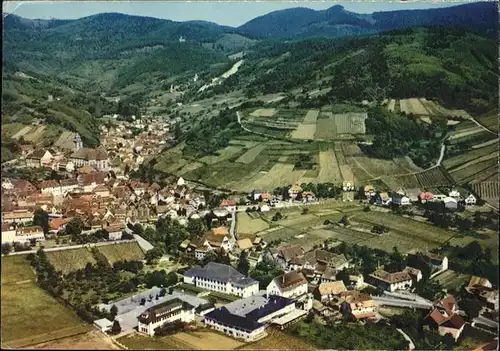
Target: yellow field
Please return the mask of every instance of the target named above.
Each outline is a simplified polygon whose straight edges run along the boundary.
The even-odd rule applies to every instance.
[[[249,114],[252,116],[257,117],[270,117],[274,116],[277,112],[278,111],[274,108],[261,108],[263,109],[258,109]]]
[[[237,212],[237,220],[236,231],[238,235],[245,234],[254,234],[269,228],[269,224],[260,218],[253,219],[245,212]]]
[[[286,184],[293,184],[301,178],[305,174],[306,170],[298,171],[293,171],[294,165],[290,164],[285,164],[277,163],[272,167],[270,171],[264,174],[259,174],[257,179],[253,180],[252,184],[249,188],[257,189],[270,190],[275,188],[276,186]]]
[[[252,148],[247,151],[236,160],[236,162],[248,164],[254,161],[255,158],[266,148],[266,144],[260,144]]]
[[[291,138],[294,139],[299,139],[303,140],[314,139],[316,131],[316,124],[308,124],[300,123],[297,127],[291,134]]]
[[[73,132],[65,131],[67,132],[63,132],[55,143],[54,145],[61,148],[68,149],[73,149],[73,142],[75,135]]]
[[[335,153],[332,149],[328,151],[323,151],[319,152],[319,157],[320,169],[318,178],[318,182],[325,183],[327,182],[338,183],[342,181],[341,171],[338,165]]]
[[[94,330],[87,333],[80,334],[55,340],[30,346],[34,349],[50,349],[73,350],[100,350],[104,349],[109,350],[119,350],[120,348],[107,337],[97,330]]]
[[[20,137],[24,137],[24,135],[28,133],[32,128],[33,127],[27,126],[24,127],[12,136],[13,139],[19,139]]]

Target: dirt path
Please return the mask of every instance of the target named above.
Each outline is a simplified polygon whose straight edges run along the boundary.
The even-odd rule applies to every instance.
[[[371,177],[373,177],[373,179],[377,179],[381,177],[376,177],[367,170],[353,157],[351,157],[352,161],[353,159],[355,163],[364,171]]]
[[[496,135],[498,134],[489,129],[473,118],[471,116],[470,120],[472,121],[480,127],[486,131],[492,134]]]

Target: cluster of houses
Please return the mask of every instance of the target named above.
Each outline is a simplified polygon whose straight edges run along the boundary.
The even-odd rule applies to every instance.
[[[373,202],[377,205],[384,206],[394,205],[401,206],[407,206],[413,203],[440,202],[444,203],[445,207],[448,209],[457,209],[460,202],[463,202],[465,205],[470,206],[475,205],[477,201],[476,197],[471,193],[465,198],[456,189],[451,189],[447,195],[443,194],[436,194],[429,192],[422,191],[419,189],[404,189],[400,188],[395,192],[390,194],[387,192],[377,192],[372,185],[366,185],[364,188],[364,192],[367,199]]]
[[[2,235],[2,242],[25,242],[35,238],[37,242],[44,239],[43,232],[39,226],[32,226],[35,209],[40,208],[47,212],[49,217],[49,233],[56,233],[65,228],[66,224],[74,218],[82,219],[84,230],[89,232],[101,229],[107,230],[111,239],[119,239],[127,224],[145,223],[154,221],[163,216],[169,216],[178,220],[180,224],[187,225],[189,219],[196,219],[214,213],[216,223],[218,214],[221,218],[221,224],[225,224],[227,219],[232,217],[225,208],[212,211],[205,209],[205,199],[203,195],[187,187],[184,180],[180,178],[175,183],[162,187],[156,183],[150,184],[134,181],[116,179],[106,172],[95,171],[59,181],[53,180],[43,181],[35,185],[25,180],[2,178],[2,223],[6,226],[1,230],[10,233]]]

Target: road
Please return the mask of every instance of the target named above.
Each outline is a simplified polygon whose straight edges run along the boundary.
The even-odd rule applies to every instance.
[[[388,297],[377,296],[373,296],[373,300],[375,304],[380,306],[385,305],[383,306],[403,307],[408,308],[429,309],[433,307],[432,303],[425,303],[421,301],[420,302],[401,299],[397,299]]]
[[[293,207],[304,206],[317,205],[322,203],[325,201],[316,201],[314,202],[308,202],[304,203],[300,202],[291,202],[293,203],[287,202],[281,202],[273,207],[276,209],[286,208]],[[258,205],[240,205],[242,206],[238,206],[236,212],[244,212],[248,209],[246,208],[258,207]]]
[[[432,301],[430,301],[416,294],[414,294],[407,292],[385,292],[384,295],[389,298],[401,299],[420,303],[432,305]]]
[[[399,332],[399,333],[403,335],[403,336],[409,343],[409,348],[410,350],[414,350],[415,348],[415,346],[413,342],[409,336],[402,330],[398,328],[395,329]]]

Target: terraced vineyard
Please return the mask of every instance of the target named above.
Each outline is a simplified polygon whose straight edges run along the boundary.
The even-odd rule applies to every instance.
[[[484,200],[494,200],[498,201],[500,197],[500,182],[496,181],[486,181],[482,182],[479,182],[471,185],[474,192],[478,195]]]
[[[77,249],[72,249],[56,251],[51,251],[46,253],[49,261],[54,267],[56,271],[60,272],[64,275],[69,273],[80,269],[84,269],[88,263],[93,264],[97,263],[89,249],[83,248],[75,248]]]
[[[111,265],[118,261],[125,260],[130,260],[140,261],[144,259],[145,255],[143,251],[137,242],[132,242],[130,243],[125,243],[105,245],[98,247],[98,251],[103,254]]]

